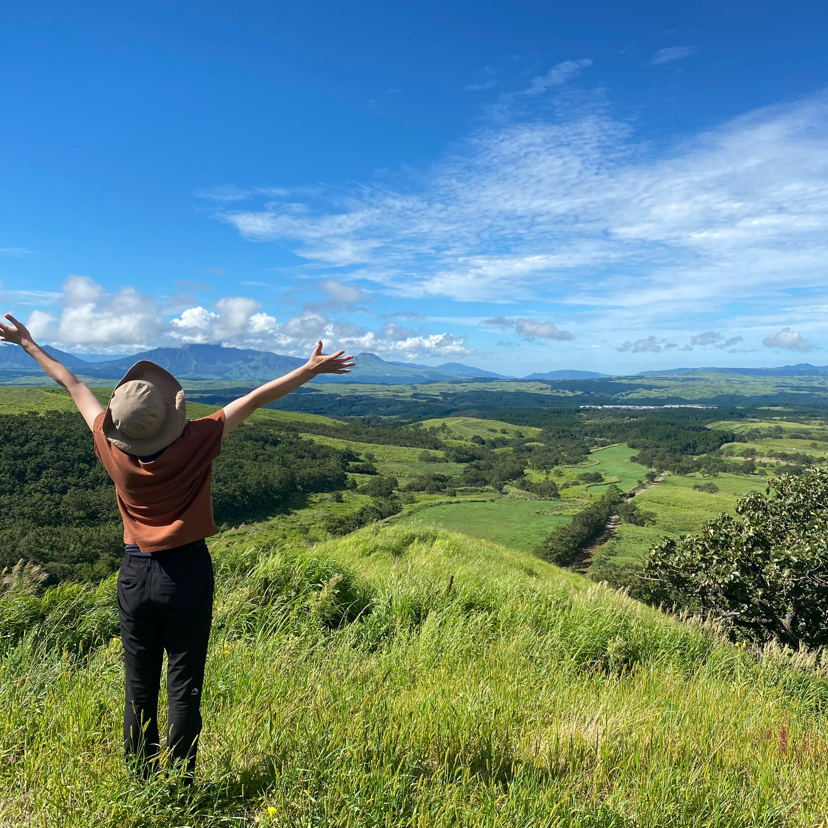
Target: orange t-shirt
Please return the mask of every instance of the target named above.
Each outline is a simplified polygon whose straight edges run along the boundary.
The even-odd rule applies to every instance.
[[[212,463],[220,454],[225,418],[224,411],[220,410],[207,417],[189,421],[180,436],[156,459],[146,463],[114,446],[102,431],[104,413],[95,419],[93,431],[95,452],[115,484],[117,501],[124,525],[124,543],[138,545],[142,552],[155,552],[178,547],[216,534],[210,491]]]

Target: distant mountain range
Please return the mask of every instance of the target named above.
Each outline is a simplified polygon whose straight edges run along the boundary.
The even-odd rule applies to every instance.
[[[588,371],[574,370],[559,370],[542,373],[533,373],[523,378],[529,380],[557,379],[590,379],[605,378],[611,375]]]
[[[88,362],[78,357],[48,346],[44,348],[74,372],[92,379],[117,380],[138,360],[150,360],[162,366],[180,379],[214,381],[265,381],[285,374],[304,364],[306,359],[247,349],[227,348],[216,345],[188,345],[178,348],[161,348],[105,361]],[[315,382],[355,382],[377,384],[417,384],[434,381],[456,381],[474,378],[492,379],[505,378],[498,374],[458,363],[448,363],[435,367],[399,362],[387,362],[371,352],[357,355],[355,368],[347,375],[319,375]],[[39,374],[40,370],[23,350],[14,346],[0,345],[0,380]]]
[[[815,366],[808,363],[772,368],[742,368],[720,367],[679,368],[640,372],[637,376],[672,375],[680,375],[702,373],[737,374],[735,375],[777,377],[816,376],[828,375],[828,366]]]
[[[287,373],[304,364],[305,359],[250,349],[226,348],[216,345],[186,345],[179,348],[159,348],[129,356],[100,361],[89,361],[46,345],[45,349],[74,372],[92,379],[119,380],[130,366],[140,360],[150,360],[162,366],[183,380],[263,382]],[[314,381],[323,383],[338,382],[381,384],[418,384],[426,382],[445,381],[509,379],[514,378],[455,362],[450,362],[434,367],[414,363],[385,361],[373,353],[361,353],[356,358],[356,366],[349,375],[321,375]],[[680,375],[703,373],[736,374],[749,376],[784,377],[828,375],[828,366],[815,366],[807,363],[776,368],[680,368],[641,372],[635,376]],[[0,383],[39,374],[40,370],[29,356],[19,347],[0,344]],[[527,380],[578,380],[601,379],[612,375],[580,370],[558,370],[542,373],[533,373],[523,378]]]

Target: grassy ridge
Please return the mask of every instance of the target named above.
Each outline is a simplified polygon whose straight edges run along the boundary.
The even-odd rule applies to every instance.
[[[114,640],[111,584],[96,591],[77,587],[48,602],[12,596],[0,599],[0,799],[0,822],[18,826],[276,826],[612,826],[729,826],[815,826],[828,814],[828,789],[824,786],[828,684],[811,663],[796,669],[780,653],[752,654],[722,642],[713,631],[678,622],[526,555],[427,528],[372,528],[308,551],[273,547],[265,533],[228,535],[214,544],[219,596],[204,701],[206,726],[197,786],[187,795],[165,778],[141,787],[122,768],[118,733],[121,699],[120,647]],[[80,653],[71,635],[98,612],[100,647]],[[45,646],[50,634],[62,636],[63,647]]]

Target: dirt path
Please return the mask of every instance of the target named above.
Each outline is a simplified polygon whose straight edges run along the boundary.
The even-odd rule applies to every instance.
[[[604,529],[592,545],[580,551],[569,568],[585,576],[591,566],[592,560],[597,551],[610,539],[617,529],[620,519],[618,515],[611,515]],[[665,479],[666,473],[661,473],[655,479],[636,487],[628,492],[626,498],[627,502],[642,492],[654,487]]]

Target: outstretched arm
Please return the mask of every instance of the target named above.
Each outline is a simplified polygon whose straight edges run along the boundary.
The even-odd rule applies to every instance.
[[[0,323],[0,341],[13,343],[21,346],[41,367],[51,378],[68,391],[91,431],[97,416],[104,412],[104,408],[85,383],[79,380],[74,374],[35,343],[26,327],[7,312],[4,316],[11,324]]]
[[[350,372],[350,368],[354,366],[353,355],[343,356],[345,352],[341,350],[331,355],[322,355],[322,342],[319,340],[307,363],[303,366],[254,390],[247,395],[232,402],[224,408],[225,418],[224,435],[226,435],[258,409],[290,393],[321,373],[345,374]]]

